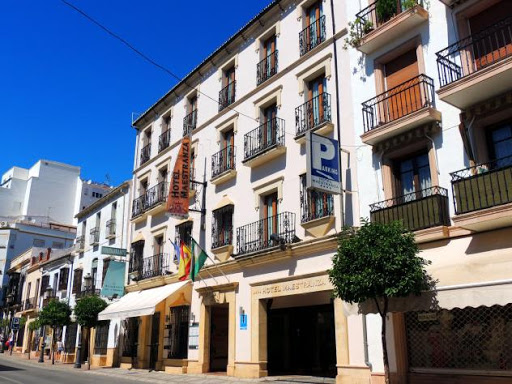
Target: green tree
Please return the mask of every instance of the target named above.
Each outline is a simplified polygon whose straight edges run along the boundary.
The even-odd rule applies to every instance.
[[[63,327],[71,323],[70,316],[72,312],[70,307],[67,302],[60,301],[56,299],[51,299],[48,303],[41,311],[39,314],[38,319],[39,324],[43,326],[48,326],[52,329],[51,348],[52,364],[54,364],[54,356],[55,332],[58,327]]]
[[[98,325],[98,314],[106,308],[107,304],[104,300],[97,296],[92,295],[90,296],[86,296],[78,300],[74,309],[75,314],[77,322],[80,326],[85,328],[87,330],[87,334],[90,335],[90,330]],[[88,369],[90,369],[90,342],[91,341],[87,340],[87,344],[89,360]]]
[[[406,297],[412,294],[418,295],[422,292],[431,288],[432,282],[425,269],[429,262],[418,256],[419,250],[412,233],[405,230],[400,222],[394,222],[390,224],[384,224],[363,220],[362,226],[359,230],[345,229],[339,239],[337,252],[333,259],[333,268],[328,271],[330,280],[334,287],[334,295],[343,300],[350,303],[363,303],[369,300],[374,302],[382,320],[381,335],[386,383],[390,383],[386,336],[386,316],[388,312],[390,298],[401,297]]]

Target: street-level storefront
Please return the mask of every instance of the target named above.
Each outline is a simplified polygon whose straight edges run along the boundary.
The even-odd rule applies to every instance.
[[[170,373],[186,373],[186,356],[191,297],[191,285],[187,282],[176,282],[145,289],[131,291],[118,301],[113,303],[99,315],[99,320],[115,320],[120,321],[119,331],[114,337],[116,347],[108,345],[107,355],[118,356],[119,365],[124,368],[136,368],[156,370],[163,370]],[[160,284],[164,281],[160,280]]]

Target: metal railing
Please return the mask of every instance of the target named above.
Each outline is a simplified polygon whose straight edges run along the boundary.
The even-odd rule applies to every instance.
[[[231,104],[235,102],[236,94],[236,81],[232,81],[219,92],[219,106],[218,108],[219,112],[221,111]]]
[[[36,307],[36,298],[34,297],[30,297],[32,298],[25,299],[23,307],[25,311],[28,310],[35,309]]]
[[[398,15],[417,5],[423,6],[423,0],[410,0],[406,2],[400,1],[401,0],[391,2],[388,0],[377,0],[356,14],[356,32],[358,37],[360,38],[367,34]]]
[[[263,153],[275,147],[285,145],[285,123],[283,119],[275,118],[265,122],[257,128],[244,135],[244,160],[247,160]]]
[[[211,248],[213,249],[233,244],[233,228],[232,223],[233,205],[229,205],[213,211],[212,234],[212,243]]]
[[[442,87],[481,70],[508,57],[512,56],[512,17],[508,17],[479,32],[460,40],[444,49],[436,53],[438,70],[440,85]]]
[[[96,228],[91,228],[90,233],[90,244],[92,245],[97,244],[99,243],[100,233],[100,228],[98,227],[94,227]]]
[[[151,145],[150,143],[145,146],[141,148],[140,159],[140,165],[142,165],[150,159],[151,153]]]
[[[146,199],[146,194],[144,194],[133,200],[132,205],[132,218],[139,216],[144,212],[145,203]]]
[[[171,131],[172,130],[168,129],[166,131],[162,133],[159,137],[158,150],[159,154],[161,152],[168,147],[169,147],[171,138]]]
[[[333,195],[328,193],[311,190],[307,190],[306,187],[305,176],[301,176],[300,202],[301,208],[301,223],[307,222],[321,218],[334,215],[334,202]]]
[[[326,20],[325,16],[321,16],[320,18],[312,23],[299,33],[299,38],[300,54],[301,56],[305,54],[313,49],[320,44],[325,41],[326,37]]]
[[[421,74],[363,103],[362,104],[364,131],[367,132],[427,107],[431,107],[435,106],[434,90],[434,83],[433,79],[425,75]]]
[[[295,109],[296,131],[297,136],[304,134],[305,132],[314,128],[326,122],[331,122],[331,95],[325,92],[314,97]]]
[[[439,226],[449,226],[450,222],[448,204],[448,191],[444,188],[435,186],[377,203],[370,205],[370,217],[371,221],[386,224],[396,221],[401,221],[406,229],[413,231]]]
[[[170,265],[169,255],[165,253],[161,253],[148,257],[141,258],[139,257],[133,257],[130,264],[130,273],[137,272],[138,274],[138,280],[148,279],[153,277],[165,275],[170,273],[169,267]]]
[[[196,128],[197,124],[197,109],[193,109],[188,115],[184,117],[183,124],[183,136],[186,136],[190,134]]]
[[[236,147],[229,145],[218,152],[212,156],[212,179],[220,175],[229,170],[234,170],[236,167]]]
[[[96,288],[94,285],[90,287],[84,287],[79,291],[75,293],[76,300],[77,299],[82,298],[86,296],[99,296],[101,292],[101,289]]]
[[[237,256],[260,251],[278,246],[282,246],[291,243],[296,239],[295,230],[295,213],[288,212],[284,212],[277,215],[269,217],[247,225],[237,228]]]
[[[451,173],[455,212],[457,214],[462,214],[505,204],[512,202],[512,156],[481,164]]]
[[[83,250],[85,247],[85,235],[81,235],[81,236],[76,237],[75,241],[75,245],[76,249],[81,250]]]
[[[145,212],[153,208],[158,205],[167,201],[167,187],[168,183],[166,181],[162,181],[154,186],[148,189],[144,194],[133,200],[132,205],[132,218],[139,216]]]
[[[261,84],[276,74],[278,70],[278,50],[274,50],[271,54],[267,56],[261,61],[257,65],[257,85]]]
[[[116,220],[114,217],[106,222],[106,236],[109,237],[115,237],[116,235]]]

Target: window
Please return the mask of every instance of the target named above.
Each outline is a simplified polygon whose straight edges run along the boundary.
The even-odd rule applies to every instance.
[[[162,128],[162,132],[159,138],[158,151],[160,152],[162,151],[170,145],[171,135],[171,118],[170,114],[168,115],[163,117]]]
[[[36,303],[39,297],[39,293],[40,279],[37,279],[36,282],[35,291]]]
[[[151,155],[151,135],[152,133],[150,128],[144,131],[142,135],[142,140],[140,154],[140,165],[141,165],[149,160]]]
[[[187,114],[184,119],[183,130],[183,136],[187,136],[196,128],[197,124],[197,94],[195,91],[194,94],[188,97],[187,108]]]
[[[93,293],[95,289],[97,284],[98,262],[98,259],[96,258],[94,259],[93,259],[91,267],[91,273],[92,281],[91,279]]]
[[[63,249],[64,247],[64,243],[60,242],[52,242],[52,249]]]
[[[300,176],[301,189],[300,192],[301,214],[301,222],[303,223],[320,218],[334,215],[334,206],[333,195],[328,193],[311,190],[306,190],[306,175],[304,174]]]
[[[180,244],[182,240],[186,245],[190,246],[191,244],[191,238],[192,234],[193,222],[192,221],[188,221],[184,223],[177,226],[175,230],[176,234],[176,244]]]
[[[59,291],[66,290],[67,290],[68,281],[69,277],[69,268],[62,268],[60,271],[59,285],[58,286]]]
[[[65,353],[75,353],[75,352],[77,333],[78,328],[77,323],[72,323],[66,326],[65,343],[64,342]]]
[[[158,178],[158,182],[160,183],[162,182],[167,183],[168,181],[168,170],[167,166],[162,168],[159,171]]]
[[[322,75],[308,82],[307,86],[308,90],[308,106],[306,109],[310,112],[308,118],[310,128],[314,127],[320,124],[325,121],[325,114],[326,110],[325,105],[327,83],[324,75]]]
[[[424,197],[423,190],[430,188],[432,185],[428,154],[424,152],[419,154],[404,158],[395,160],[394,165],[395,192],[396,196],[402,196],[416,192],[416,195],[412,195],[413,199],[415,196],[419,198]]]
[[[322,2],[318,1],[305,10],[305,29],[301,32],[299,36],[300,52],[301,56],[310,51],[324,41],[326,37],[325,16],[323,16]]]
[[[168,351],[167,356],[168,359],[183,359],[187,358],[188,348],[188,337],[190,306],[179,306],[177,307],[170,307],[170,311],[169,320],[166,325],[166,333],[164,349]]]
[[[82,281],[83,270],[81,269],[75,269],[74,271],[73,282],[72,293],[75,294],[80,292],[81,291]]]
[[[273,35],[265,40],[262,45],[262,55],[261,60],[257,68],[257,83],[258,85],[262,83],[277,73],[277,59],[278,59],[276,47],[276,37],[277,36]]]
[[[491,159],[496,160],[496,166],[499,167],[509,166],[512,165],[512,123],[508,123],[492,129],[488,131],[489,154]]]
[[[132,244],[130,258],[129,273],[134,272],[142,272],[143,263],[144,245],[145,243],[143,239],[142,241],[138,241]]]
[[[41,239],[34,239],[33,242],[33,246],[36,247],[45,247],[45,240]]]
[[[109,321],[104,321],[94,328],[96,332],[95,335],[94,354],[99,355],[107,355],[108,338],[109,326]]]
[[[42,277],[41,284],[41,294],[44,294],[45,290],[46,291],[50,284],[49,285],[50,276],[48,275],[46,275]]]
[[[228,245],[232,245],[232,238],[233,230],[232,219],[234,207],[233,205],[228,205],[213,211],[212,236],[212,248],[217,248]]]
[[[233,128],[223,132],[221,140],[221,150],[223,154],[221,161],[222,161],[221,167],[225,170],[234,169],[234,132]]]
[[[262,130],[262,139],[263,143],[262,144],[264,148],[274,145],[276,143],[277,131],[277,125],[276,121],[277,117],[277,106],[274,104],[268,107],[267,107],[262,110],[262,117],[263,123]]]
[[[235,102],[235,88],[236,84],[235,75],[235,69],[234,64],[233,66],[223,71],[223,75],[222,84],[223,87],[219,94],[219,112],[225,108],[231,104]]]
[[[264,237],[264,241],[270,241],[272,235],[277,233],[278,223],[278,199],[277,192],[274,192],[263,197],[263,217],[264,221],[263,223]]]

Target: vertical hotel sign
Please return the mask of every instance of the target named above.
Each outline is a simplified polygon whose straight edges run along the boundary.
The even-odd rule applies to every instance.
[[[181,146],[174,168],[172,175],[167,203],[167,210],[171,216],[179,218],[184,218],[188,217],[189,203],[190,173],[190,137],[188,136],[183,137]]]

